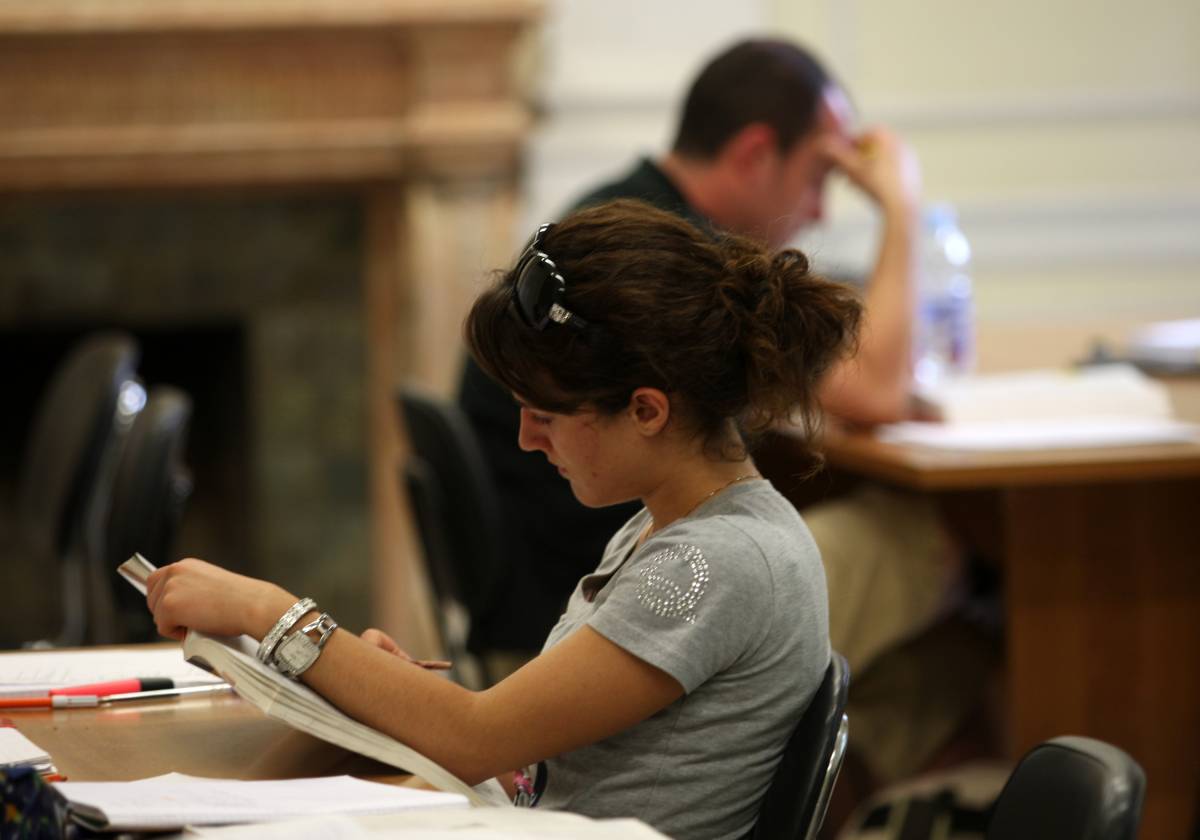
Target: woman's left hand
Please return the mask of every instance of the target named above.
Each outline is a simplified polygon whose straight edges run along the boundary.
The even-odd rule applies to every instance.
[[[237,574],[197,559],[190,558],[162,567],[147,578],[147,603],[154,616],[156,627],[162,635],[179,640],[185,636],[189,628],[216,635],[233,636],[245,634],[260,638],[297,599],[281,588],[271,583]]]

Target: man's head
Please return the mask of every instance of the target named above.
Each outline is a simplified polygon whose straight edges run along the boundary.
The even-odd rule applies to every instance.
[[[849,139],[850,105],[839,87],[814,57],[801,47],[786,41],[765,39],[740,42],[714,58],[699,74],[686,97],[671,159],[694,171],[703,171],[706,184],[683,184],[697,194],[689,195],[719,226],[764,240],[776,248],[784,244],[804,225],[821,218],[824,182],[832,165],[823,148],[830,138]]]

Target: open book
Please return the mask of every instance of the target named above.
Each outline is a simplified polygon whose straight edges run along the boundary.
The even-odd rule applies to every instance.
[[[463,794],[475,806],[511,804],[504,790],[494,778],[473,787],[460,780],[431,759],[385,734],[348,717],[306,686],[285,677],[256,659],[257,642],[246,636],[234,638],[215,637],[193,630],[188,632],[182,649],[187,660],[217,673],[233,686],[235,691],[266,714],[318,738],[415,774],[440,790]]]
[[[948,380],[917,395],[921,413],[941,422],[905,422],[879,428],[876,435],[884,441],[949,449],[974,450],[1026,450],[1189,442],[1197,441],[1200,431],[1195,425],[1174,420],[1170,397],[1165,387],[1128,365],[1115,364],[1074,370],[1036,370]]]
[[[266,714],[318,738],[415,774],[440,790],[464,794],[473,805],[506,805],[510,803],[502,787],[493,779],[472,788],[429,758],[394,739],[345,715],[305,685],[287,678],[257,660],[254,654],[259,644],[249,637],[228,638],[216,637],[192,630],[185,639],[183,652],[188,661],[216,672],[232,685],[237,694],[250,702]]]
[[[257,642],[247,636],[233,638],[217,637],[190,630],[183,645],[184,656],[190,662],[218,674],[234,688],[235,692],[266,714],[318,738],[415,774],[439,790],[462,794],[475,806],[512,805],[500,783],[492,778],[472,788],[429,758],[389,736],[348,717],[305,685],[287,678],[256,659]],[[119,573],[144,594],[145,579],[155,568],[140,555],[136,554],[119,567]]]

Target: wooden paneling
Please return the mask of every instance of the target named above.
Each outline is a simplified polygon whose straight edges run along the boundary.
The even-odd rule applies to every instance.
[[[1128,751],[1143,767],[1149,779],[1143,838],[1182,838],[1194,818],[1200,779],[1200,566],[1200,529],[1195,522],[1200,506],[1200,481],[1138,481],[1082,487],[1047,487],[1010,489],[1004,500],[1008,672],[1014,756],[1057,734],[1081,734],[1103,739]]]

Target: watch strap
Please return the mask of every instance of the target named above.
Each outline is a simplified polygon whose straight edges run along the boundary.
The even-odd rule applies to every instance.
[[[270,664],[274,652],[286,633],[307,613],[317,609],[316,603],[310,598],[305,597],[298,601],[287,610],[263,638],[256,653],[257,659],[265,664]]]

